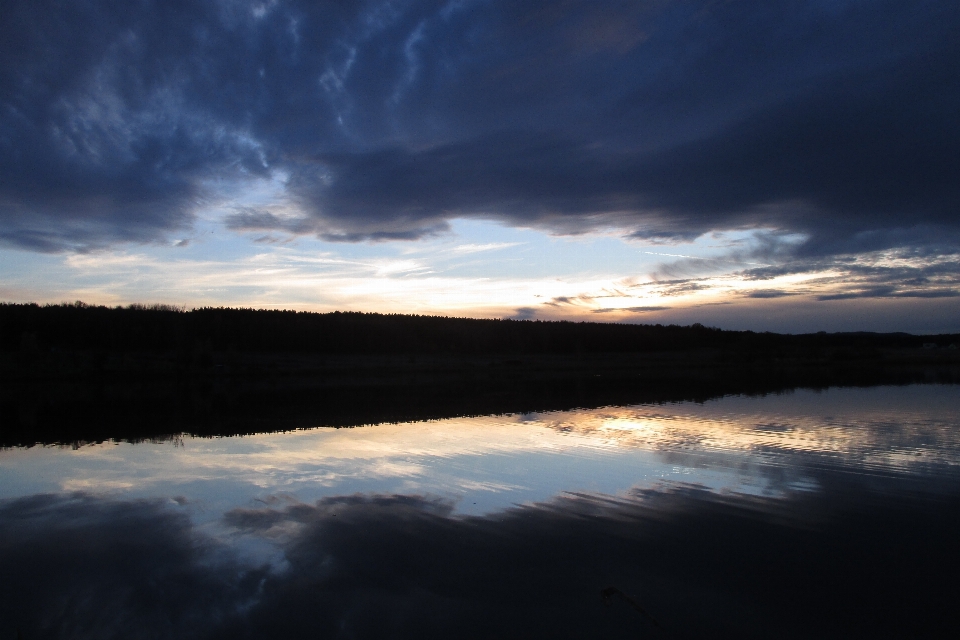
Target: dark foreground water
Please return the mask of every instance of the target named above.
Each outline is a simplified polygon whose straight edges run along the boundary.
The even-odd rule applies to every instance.
[[[960,387],[944,385],[803,391],[767,397],[727,397],[712,401],[470,418],[340,429],[328,428],[231,438],[185,438],[152,443],[0,450],[0,638],[212,638],[558,637],[585,638],[960,637]]]

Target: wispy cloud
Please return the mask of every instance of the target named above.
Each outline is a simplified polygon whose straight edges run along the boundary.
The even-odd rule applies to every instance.
[[[592,313],[605,313],[618,312],[641,313],[647,313],[667,310],[671,307],[663,306],[639,306],[637,307],[600,308],[592,309]]]
[[[483,252],[494,251],[518,246],[525,243],[515,242],[498,242],[494,243],[474,244],[466,244],[455,246],[452,250],[456,254],[469,254]]]
[[[791,296],[800,295],[799,292],[774,289],[763,289],[745,292],[744,296],[748,298],[767,299],[773,299]]]

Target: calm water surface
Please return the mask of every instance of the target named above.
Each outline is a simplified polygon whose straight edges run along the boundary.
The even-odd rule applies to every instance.
[[[0,450],[0,563],[7,575],[0,592],[0,637],[49,637],[816,637],[948,635],[959,628],[955,610],[960,508],[960,389],[954,385],[803,391],[768,397],[728,397],[712,401],[455,419],[343,429],[324,428],[232,438],[178,438],[167,442]]]

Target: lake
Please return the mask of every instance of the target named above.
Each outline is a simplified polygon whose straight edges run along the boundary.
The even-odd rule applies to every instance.
[[[960,559],[960,386],[912,385],[796,391],[766,396],[727,396],[712,400],[472,417],[345,428],[323,427],[244,436],[0,449],[0,637],[44,638],[395,637],[928,637],[958,632],[956,577]]]

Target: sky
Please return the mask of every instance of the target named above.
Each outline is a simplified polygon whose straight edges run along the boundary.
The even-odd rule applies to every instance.
[[[7,0],[0,9],[0,300],[11,302],[163,303],[177,305],[375,311],[479,317],[691,324],[786,332],[867,331],[960,332],[960,4],[951,1],[555,0],[339,1]]]

